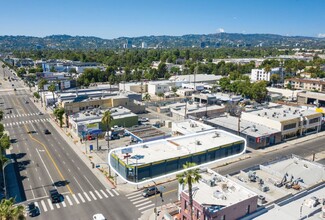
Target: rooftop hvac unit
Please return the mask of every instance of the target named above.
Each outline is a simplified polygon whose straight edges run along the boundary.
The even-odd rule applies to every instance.
[[[198,140],[195,141],[196,145],[201,145],[201,142]]]

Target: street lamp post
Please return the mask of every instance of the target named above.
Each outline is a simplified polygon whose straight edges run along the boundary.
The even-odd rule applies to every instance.
[[[108,130],[105,134],[105,137],[104,135],[106,142],[107,140],[107,158],[108,162],[107,160],[109,171],[109,177],[111,175],[111,171],[109,162],[109,158],[108,158],[110,150],[109,145],[109,135],[110,137],[109,132]]]
[[[2,168],[2,172],[4,185],[4,197],[7,198],[7,194],[6,191],[7,193],[6,187],[5,174],[4,170],[5,172],[5,167],[10,164],[15,162],[13,161],[15,160],[11,159],[7,161],[3,164]]]

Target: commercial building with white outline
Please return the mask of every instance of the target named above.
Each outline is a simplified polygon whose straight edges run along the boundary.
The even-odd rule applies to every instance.
[[[187,162],[191,162],[195,163],[199,166],[203,166],[222,160],[237,156],[244,153],[246,150],[246,142],[244,138],[232,134],[221,130],[210,130],[208,131],[154,141],[121,148],[113,149],[108,156],[108,162],[112,169],[124,180],[132,184],[138,184],[147,182],[156,179],[176,174],[184,171],[183,165]]]

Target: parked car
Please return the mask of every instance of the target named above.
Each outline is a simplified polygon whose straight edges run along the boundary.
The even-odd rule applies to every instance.
[[[49,190],[49,191],[51,198],[52,203],[56,203],[61,202],[62,195],[56,190],[58,189],[53,189]]]
[[[29,216],[32,217],[38,216],[40,214],[40,210],[39,209],[35,204],[34,202],[30,202],[32,203],[28,203],[26,208],[26,212],[27,211]]]
[[[144,196],[142,197],[147,197],[157,194],[161,193],[160,192],[157,188],[158,187],[150,187],[146,189],[145,189],[142,194]]]
[[[103,214],[99,213],[94,215],[93,216],[93,220],[106,220],[106,219]]]

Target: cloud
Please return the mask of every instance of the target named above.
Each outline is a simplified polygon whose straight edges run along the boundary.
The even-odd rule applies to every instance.
[[[217,33],[224,33],[226,31],[222,28],[218,28],[217,31]]]
[[[325,33],[319,33],[318,36],[320,38],[325,38]]]

